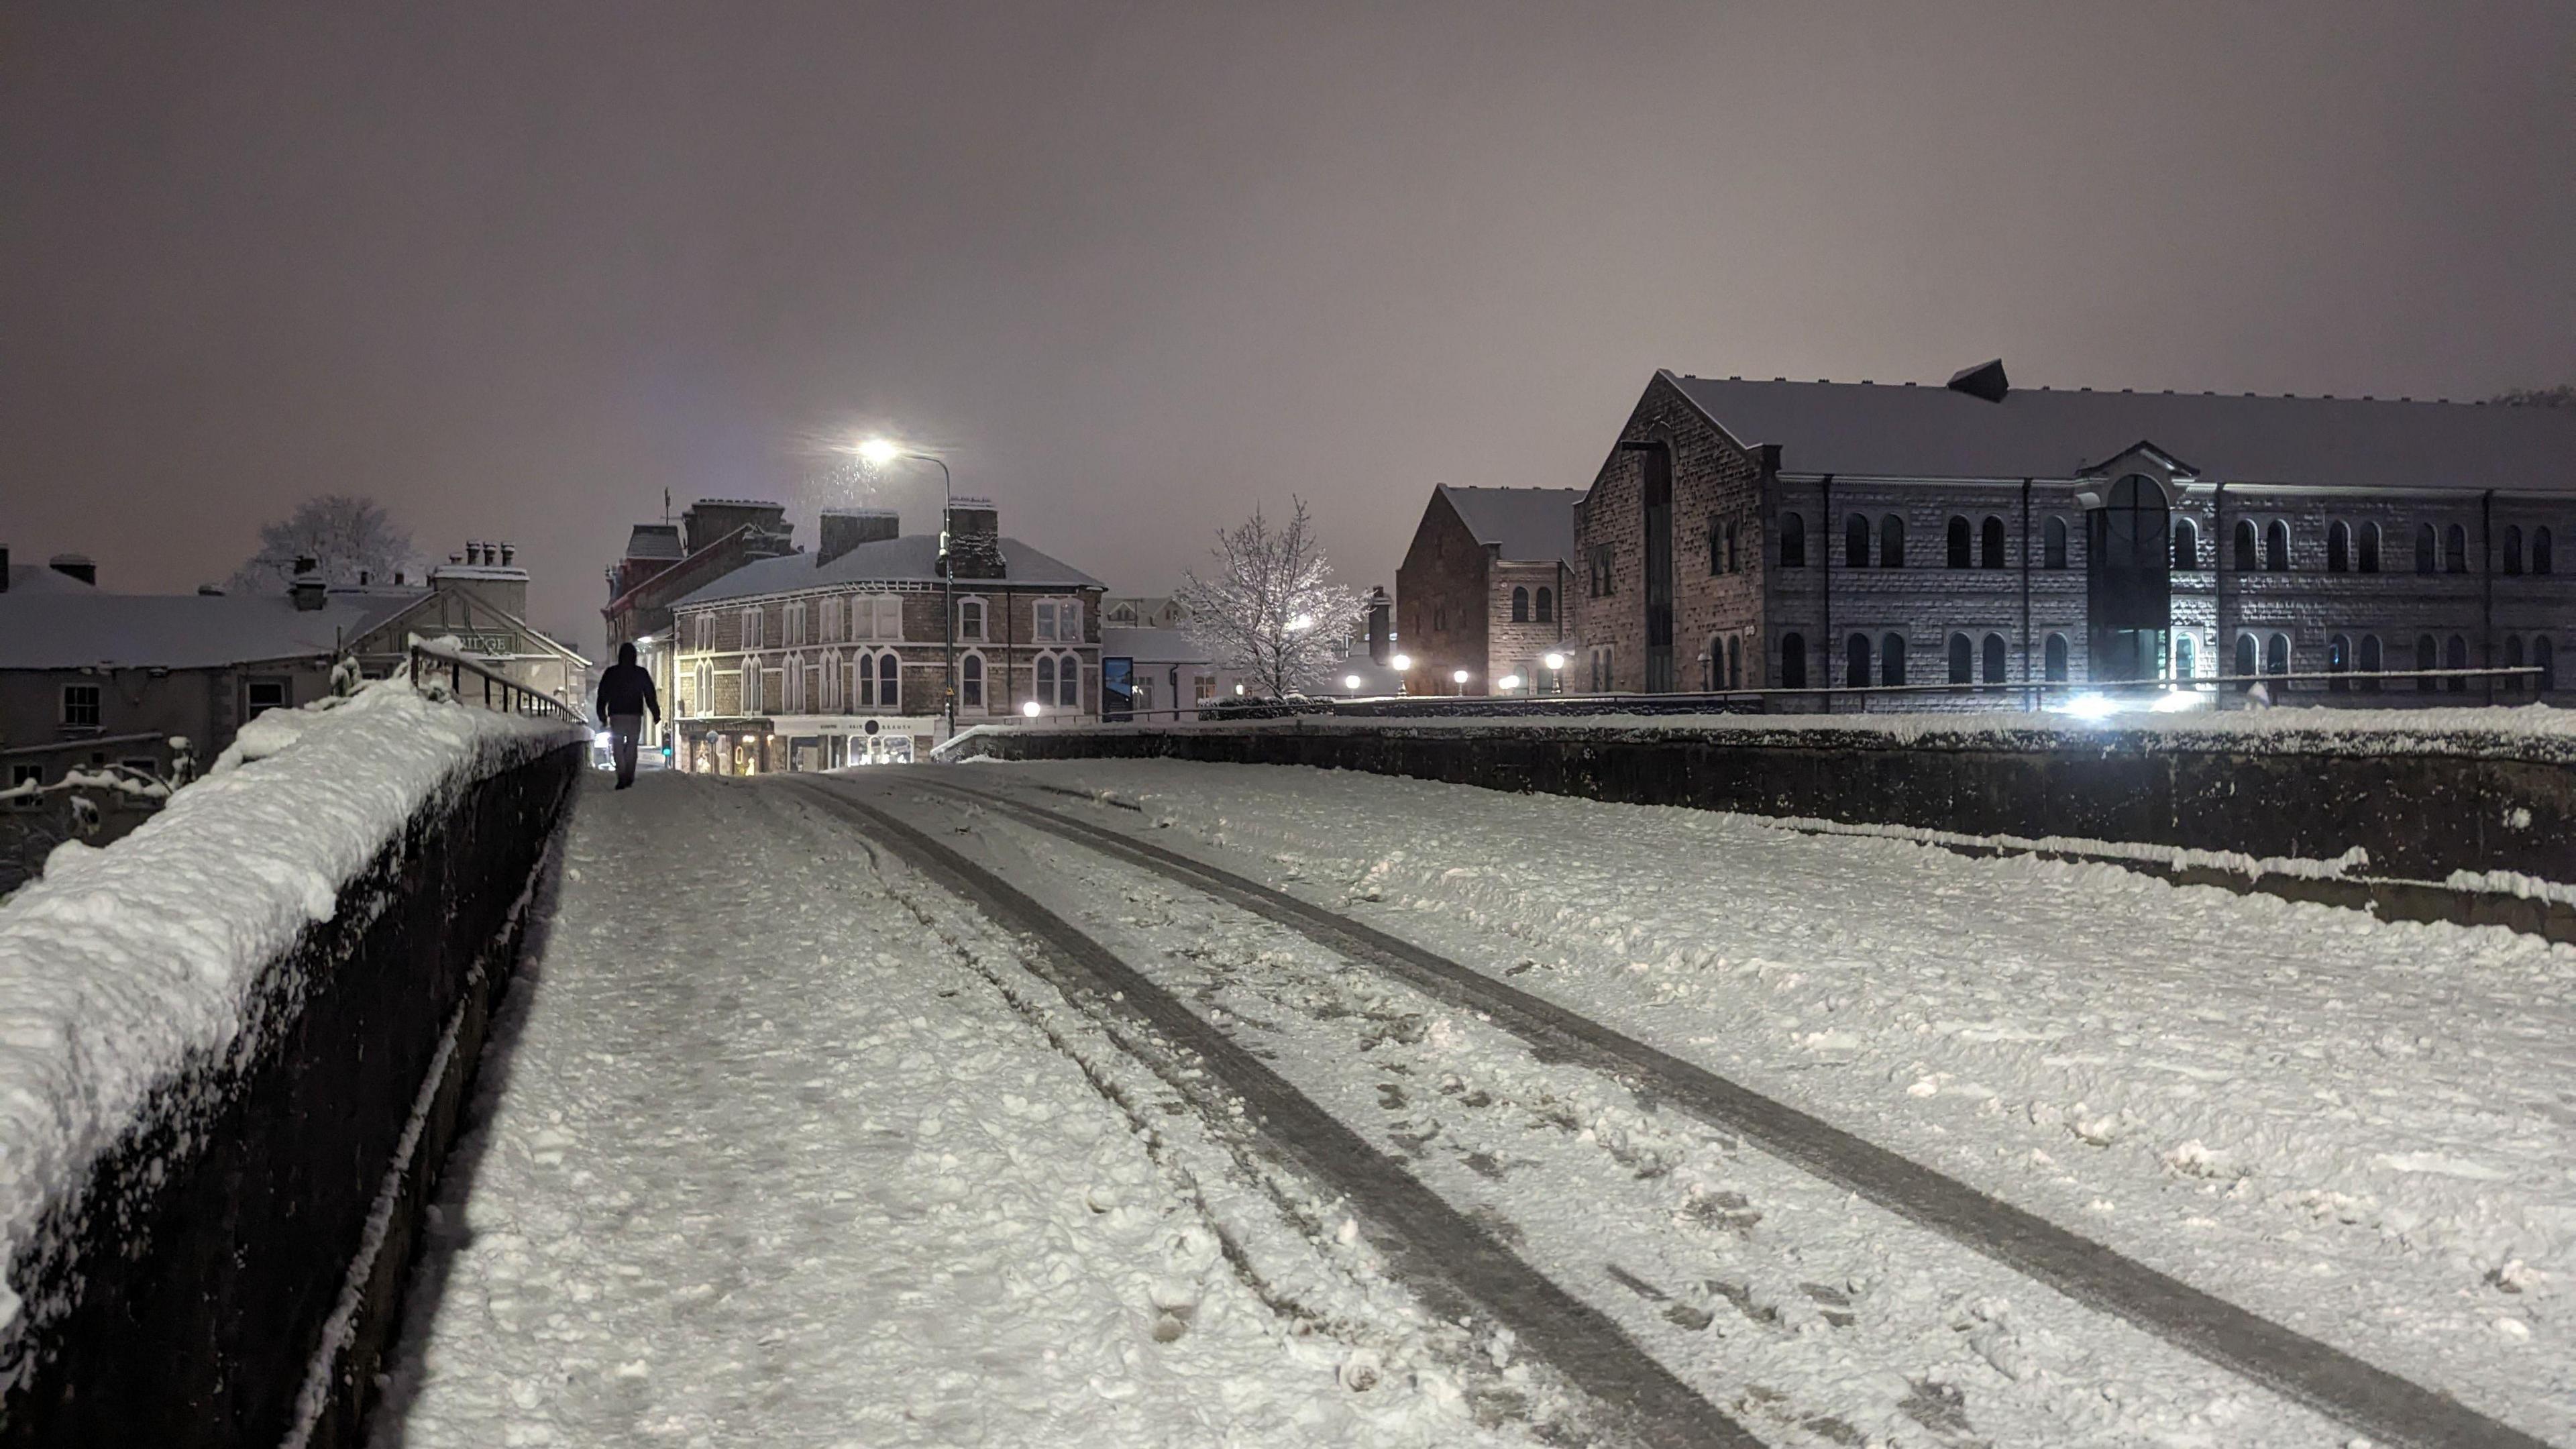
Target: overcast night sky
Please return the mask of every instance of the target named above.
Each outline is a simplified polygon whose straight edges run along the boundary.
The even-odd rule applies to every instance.
[[[2576,379],[2576,6],[2565,3],[1386,5],[328,4],[20,4],[0,13],[0,533],[21,563],[81,549],[117,590],[176,591],[229,574],[263,522],[319,491],[371,493],[441,557],[468,537],[516,540],[536,575],[536,622],[598,651],[603,568],[670,494],[783,497],[809,545],[818,505],[888,501],[933,527],[935,473],[865,489],[835,475],[828,442],[883,428],[948,454],[962,491],[997,497],[1006,530],[1130,592],[1162,592],[1253,504],[1307,496],[1346,578],[1387,582],[1432,483],[1582,487],[1651,371],[1930,381],[1998,353],[2022,384],[2467,397]]]

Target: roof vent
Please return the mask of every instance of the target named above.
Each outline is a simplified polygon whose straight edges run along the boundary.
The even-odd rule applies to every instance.
[[[2009,391],[2009,383],[2003,363],[1997,358],[1982,364],[1961,370],[1953,375],[1945,385],[1950,389],[1991,402],[2003,402]]]

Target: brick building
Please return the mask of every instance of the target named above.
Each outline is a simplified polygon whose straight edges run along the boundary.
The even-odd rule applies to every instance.
[[[904,535],[892,510],[824,511],[818,549],[748,563],[673,602],[675,686],[669,698],[678,737],[675,764],[686,770],[729,774],[819,768],[920,757],[944,735],[950,681],[938,535]],[[1035,718],[1097,717],[1100,705],[1100,603],[1104,584],[998,531],[997,513],[989,501],[959,497],[950,511],[955,611],[955,716],[960,727]]]
[[[637,644],[639,663],[651,673],[664,702],[672,701],[678,694],[671,634],[672,604],[750,562],[791,554],[792,527],[781,504],[760,500],[702,499],[683,512],[680,523],[635,524],[622,559],[607,570],[610,601],[603,609],[608,661],[614,661],[621,643]],[[664,743],[669,743],[669,721],[664,722]]]
[[[1407,692],[1418,694],[1552,692],[1562,687],[1562,675],[1546,669],[1546,656],[1563,651],[1574,633],[1564,605],[1574,576],[1574,508],[1586,496],[1581,490],[1453,487],[1436,486],[1397,575],[1395,635],[1411,665],[1404,678]],[[1506,678],[1521,681],[1513,691],[1501,685]],[[1463,685],[1454,676],[1463,669],[1469,677]]]
[[[1656,374],[1576,511],[1578,688],[1618,691],[2210,679],[2258,675],[2329,675],[2290,686],[2317,699],[2388,704],[2555,693],[2557,659],[2576,633],[2576,582],[2555,569],[2555,550],[2576,522],[2576,415],[2560,410],[2427,402],[2012,388],[1999,361],[1963,371],[1946,386],[1724,381]],[[2537,680],[2339,680],[2338,673],[2536,666]]]

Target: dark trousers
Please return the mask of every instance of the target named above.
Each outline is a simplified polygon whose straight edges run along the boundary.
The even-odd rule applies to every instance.
[[[616,715],[609,720],[612,737],[612,751],[617,777],[617,788],[630,786],[636,773],[639,739],[643,725],[642,715]]]

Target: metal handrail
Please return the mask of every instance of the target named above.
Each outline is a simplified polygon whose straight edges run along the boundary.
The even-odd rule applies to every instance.
[[[498,712],[581,720],[580,713],[561,699],[466,660],[416,642],[408,647],[408,671],[414,687],[418,688],[424,676],[424,663],[431,679],[444,670],[451,697],[470,706],[475,703],[462,685],[468,673],[482,680],[481,707]]]

